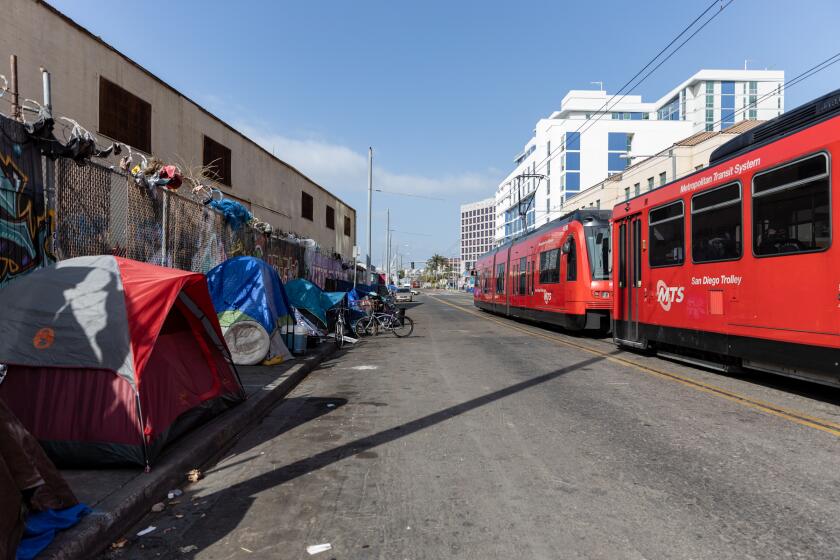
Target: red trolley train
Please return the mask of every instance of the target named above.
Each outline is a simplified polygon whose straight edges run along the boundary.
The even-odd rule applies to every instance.
[[[474,290],[474,304],[479,308],[508,316],[550,323],[574,330],[595,329],[606,331],[609,327],[609,313],[612,303],[609,269],[610,265],[608,211],[580,210],[548,223],[524,236],[490,251],[477,260],[475,268],[477,278]]]
[[[832,237],[840,210],[832,179],[840,174],[840,89],[759,126],[714,150],[708,168],[614,206],[612,221],[614,282],[613,333],[617,344],[641,348],[653,347],[660,353],[676,352],[691,359],[753,368],[840,386],[840,247],[833,246]]]

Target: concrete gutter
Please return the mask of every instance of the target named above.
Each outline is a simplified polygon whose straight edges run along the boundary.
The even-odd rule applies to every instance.
[[[245,402],[185,436],[174,444],[173,448],[164,453],[149,473],[142,473],[111,494],[96,506],[92,514],[87,516],[76,526],[60,533],[37,559],[58,560],[79,560],[93,558],[118,539],[145,515],[156,502],[164,501],[169,490],[183,486],[187,471],[214,463],[236,440],[238,436],[260,420],[287,395],[312,371],[336,351],[336,346],[328,340],[281,372],[279,376],[249,396]]]

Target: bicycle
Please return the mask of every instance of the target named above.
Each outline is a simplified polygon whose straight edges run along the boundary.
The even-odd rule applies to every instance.
[[[389,312],[375,312],[370,315],[361,318],[356,322],[354,330],[358,337],[368,336],[372,330],[374,335],[378,334],[379,330],[390,331],[397,337],[402,338],[412,334],[414,327],[413,320],[403,314],[399,314],[395,311]]]
[[[344,335],[346,330],[346,317],[348,309],[345,304],[346,299],[346,295],[337,306],[329,311],[336,314],[336,318],[333,327],[333,335],[335,340],[335,344],[338,349],[342,349],[345,343],[345,339]]]

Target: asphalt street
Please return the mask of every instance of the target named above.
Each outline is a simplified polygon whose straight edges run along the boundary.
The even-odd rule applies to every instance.
[[[108,553],[108,558],[160,558],[487,559],[645,559],[840,558],[840,394],[835,390],[754,374],[727,376],[643,355],[620,352],[606,340],[577,336],[495,317],[473,309],[467,296],[420,295],[421,304],[409,312],[416,324],[414,335],[404,340],[385,335],[369,339],[325,362],[197,482],[159,513],[152,513],[131,532],[128,546]],[[306,547],[329,543],[330,549],[310,556]],[[149,525],[156,529],[142,538],[134,534]]]

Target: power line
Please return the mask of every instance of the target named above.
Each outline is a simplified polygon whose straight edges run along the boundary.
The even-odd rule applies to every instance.
[[[425,199],[429,200],[444,201],[443,198],[427,196],[425,195],[421,195],[391,191],[380,189],[373,189],[377,192],[394,195]]]
[[[730,0],[725,3],[721,3],[720,9],[708,19],[697,29],[682,42],[678,46],[677,48],[670,53],[638,81],[633,87],[637,87],[643,83],[649,76],[666,62],[675,54],[690,40],[694,37],[701,31],[723,11],[727,7],[735,0]],[[606,113],[602,113],[596,116],[595,120],[587,121],[588,126],[581,131],[581,135],[594,125]],[[627,94],[623,94],[611,105],[610,109],[623,99]]]
[[[604,103],[599,109],[595,111],[596,115],[609,104],[611,100],[615,98],[615,96],[620,94],[640,75],[664,53],[683,35],[696,23],[712,9],[720,0],[713,0],[709,6],[675,37],[644,66]]]
[[[573,132],[581,136],[599,120],[613,107],[631,91],[646,80],[650,75],[660,67],[712,21],[727,7],[735,0],[728,0],[725,4],[719,0],[715,0],[698,16],[687,26],[663,49],[638,71],[619,91],[623,90],[648,68],[666,51],[686,33],[716,5],[720,4],[720,9],[707,20],[652,69],[640,80],[632,86],[628,92],[618,96],[618,92],[610,97],[601,108],[606,107],[606,111],[596,113],[595,118],[587,120]],[[565,142],[553,150],[541,161],[536,166],[537,170],[543,168],[546,162],[554,159],[558,153],[564,148]]]

